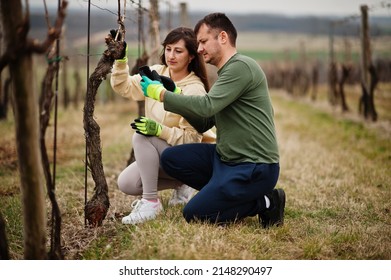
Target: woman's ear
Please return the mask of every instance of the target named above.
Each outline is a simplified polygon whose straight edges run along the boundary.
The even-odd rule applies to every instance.
[[[194,57],[195,56],[191,55],[190,54],[188,64],[190,64],[194,58]]]

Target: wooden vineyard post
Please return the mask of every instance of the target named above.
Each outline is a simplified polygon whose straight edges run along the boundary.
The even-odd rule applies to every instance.
[[[150,44],[151,48],[150,55],[150,63],[151,65],[159,63],[159,55],[160,43],[159,18],[158,1],[156,0],[150,0],[150,8],[149,12],[150,22]]]
[[[361,74],[362,96],[360,102],[360,111],[366,119],[370,117],[373,121],[377,121],[377,114],[375,109],[374,100],[374,92],[377,82],[377,74],[372,64],[371,57],[370,37],[369,33],[368,14],[368,6],[364,5],[360,6],[361,14]]]
[[[182,2],[181,4],[180,2],[180,20],[181,26],[190,27],[190,23],[189,16],[187,9],[187,4],[186,2]]]

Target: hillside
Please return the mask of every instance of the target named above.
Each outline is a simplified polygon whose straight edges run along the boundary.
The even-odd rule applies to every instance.
[[[273,32],[296,33],[315,35],[328,35],[330,28],[330,22],[341,20],[340,18],[332,17],[315,17],[311,16],[303,17],[288,17],[283,15],[271,14],[257,14],[247,15],[231,14],[229,15],[239,32]],[[66,21],[67,35],[67,39],[71,42],[87,35],[87,11],[73,10],[69,10]],[[117,16],[115,12],[95,10],[91,10],[91,33],[105,32],[117,26]],[[373,36],[378,36],[391,35],[391,17],[370,17],[371,32]],[[41,10],[31,10],[31,32],[32,36],[39,37],[44,36],[46,32],[46,22]],[[334,31],[336,35],[358,35],[360,30],[359,25],[359,19],[354,19],[342,24],[338,24]],[[137,15],[133,11],[128,13],[128,17],[125,23],[127,30],[127,35],[129,39],[137,39]],[[201,18],[207,13],[190,13],[191,28]],[[174,13],[171,22],[171,27],[180,26],[179,15]],[[161,13],[161,30],[166,29],[167,23],[167,17],[166,13]],[[144,30],[148,31],[148,18],[144,16]],[[51,15],[55,15],[52,11]]]

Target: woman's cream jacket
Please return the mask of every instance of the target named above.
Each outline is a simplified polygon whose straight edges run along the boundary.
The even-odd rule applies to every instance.
[[[129,65],[125,62],[121,62],[115,61],[111,77],[111,86],[116,93],[124,97],[137,101],[145,100],[145,117],[149,118],[154,120],[162,125],[162,131],[159,137],[167,142],[171,146],[188,143],[196,143],[203,142],[214,143],[216,138],[215,133],[211,130],[201,134],[196,131],[182,116],[164,110],[163,103],[150,98],[145,98],[140,84],[141,76],[137,74],[132,76],[129,75]],[[182,89],[182,94],[189,95],[199,95],[206,94],[203,83],[192,71],[189,75],[175,84]],[[156,70],[159,75],[170,77],[169,70],[165,65],[155,65],[150,67],[152,70]]]

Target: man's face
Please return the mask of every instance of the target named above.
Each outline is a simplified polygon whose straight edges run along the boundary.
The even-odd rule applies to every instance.
[[[197,34],[198,49],[198,53],[202,55],[206,63],[212,64],[213,65],[218,66],[220,60],[222,55],[221,52],[221,46],[219,40],[219,34],[214,30],[209,29],[205,24],[202,24]]]

